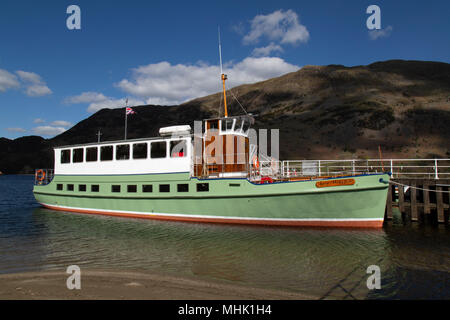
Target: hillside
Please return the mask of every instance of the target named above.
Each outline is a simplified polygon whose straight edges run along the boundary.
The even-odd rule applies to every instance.
[[[231,90],[248,112],[258,115],[256,119],[256,128],[280,128],[280,153],[282,159],[321,159],[378,157],[378,145],[382,146],[384,158],[425,157],[450,157],[450,64],[434,62],[391,60],[365,66],[347,67],[339,65],[319,66],[306,66],[298,71],[258,83],[236,87]],[[14,140],[0,138],[0,171],[6,173],[27,172],[33,168],[52,166],[51,146],[97,141],[96,133],[99,128],[103,132],[102,140],[122,140],[124,127],[123,109],[103,109],[55,138],[47,140],[37,137],[25,137]],[[192,124],[194,120],[218,116],[222,95],[218,93],[175,106],[135,106],[137,114],[129,118],[128,138],[155,136],[160,127],[179,124]],[[243,114],[242,109],[229,93],[229,114]]]

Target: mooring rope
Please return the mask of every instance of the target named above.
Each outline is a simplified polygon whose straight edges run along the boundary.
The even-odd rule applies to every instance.
[[[417,187],[408,185],[393,181],[389,181],[389,183],[396,185],[400,185],[402,186],[411,188],[419,190],[432,192],[443,193],[450,193],[450,189],[449,191],[441,190],[434,190],[422,188]]]

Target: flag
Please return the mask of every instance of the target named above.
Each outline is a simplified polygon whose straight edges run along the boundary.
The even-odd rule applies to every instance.
[[[136,113],[132,108],[128,107],[126,107],[126,115],[135,114]]]

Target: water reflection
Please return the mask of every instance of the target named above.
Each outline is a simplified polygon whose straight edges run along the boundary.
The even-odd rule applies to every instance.
[[[416,228],[393,223],[379,230],[284,228],[188,223],[97,216],[58,212],[34,206],[27,208],[11,208],[0,213],[0,273],[17,272],[46,269],[64,269],[69,265],[76,264],[82,267],[121,270],[153,271],[165,274],[223,281],[252,286],[301,292],[323,298],[363,299],[368,298],[449,298],[449,230],[444,228]],[[366,288],[367,267],[373,264],[381,266],[382,290],[371,291]]]

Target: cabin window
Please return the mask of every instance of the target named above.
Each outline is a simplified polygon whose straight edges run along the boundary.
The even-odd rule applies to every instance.
[[[165,158],[167,153],[166,148],[166,142],[164,141],[162,142],[152,142],[151,145],[151,158]]]
[[[186,147],[186,140],[181,140],[177,141],[171,141],[170,144],[170,151],[171,157],[185,157],[186,155],[187,148]]]
[[[148,154],[148,144],[146,143],[139,143],[137,144],[133,144],[133,159],[146,159]]]
[[[82,192],[86,192],[86,185],[79,185],[79,191]]]
[[[135,185],[128,185],[127,188],[127,192],[130,193],[136,193],[137,191],[137,186]]]
[[[99,185],[91,185],[91,192],[99,192]]]
[[[142,188],[142,192],[146,193],[150,193],[154,191],[153,190],[152,185],[143,185]]]
[[[168,184],[163,184],[159,185],[159,192],[170,192],[170,185]]]
[[[102,147],[101,148],[101,157],[100,155],[101,161],[109,161],[113,160],[113,146],[104,146]]]
[[[116,160],[126,160],[130,159],[130,145],[126,144],[127,145],[117,145],[116,148]]]
[[[82,148],[78,148],[73,150],[73,163],[79,163],[83,162],[84,158],[84,149]]]
[[[209,190],[209,183],[197,183],[197,192],[208,192]]]
[[[58,191],[62,191],[63,189],[63,184],[57,184],[57,189]]]
[[[61,163],[70,163],[71,155],[71,151],[70,149],[68,150],[62,150],[61,153]]]
[[[98,148],[96,147],[89,147],[91,148],[86,148],[86,161],[89,162],[96,162],[98,159]]]
[[[68,184],[67,186],[67,190],[70,191],[74,191],[74,185],[72,184]]]
[[[189,192],[189,185],[187,184],[178,184],[177,187],[177,192]]]
[[[111,190],[113,193],[120,193],[121,191],[121,186],[119,185],[112,185]]]

